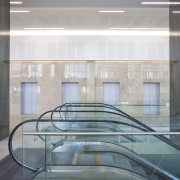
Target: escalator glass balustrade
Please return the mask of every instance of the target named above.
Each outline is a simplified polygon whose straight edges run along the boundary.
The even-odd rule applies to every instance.
[[[11,155],[18,164],[31,172],[31,179],[115,179],[150,179],[154,180],[175,179],[180,179],[180,173],[178,167],[180,167],[180,147],[172,143],[169,135],[156,134],[154,130],[138,121],[134,118],[114,107],[109,105],[98,103],[73,103],[75,104],[68,103],[43,114],[37,119],[33,119],[24,121],[15,128],[11,134],[9,141],[9,150]],[[29,175],[26,171],[23,175],[25,180]]]

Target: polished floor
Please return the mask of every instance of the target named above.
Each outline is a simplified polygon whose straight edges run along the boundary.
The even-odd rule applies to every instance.
[[[16,163],[14,161],[10,156],[9,154],[8,156],[7,156],[1,160],[0,161],[0,179],[3,180],[28,180],[31,176],[30,172],[27,172]],[[26,175],[23,174],[27,173],[26,174]]]
[[[26,170],[22,169],[11,157],[9,154],[8,147],[8,138],[5,139],[0,141],[0,179],[3,180],[21,180],[30,179],[27,177],[29,177],[32,175],[28,173],[30,172],[26,172]],[[25,177],[24,174],[27,173],[26,178],[23,177]]]
[[[7,156],[9,154],[8,147],[8,138],[4,138],[6,139],[0,141],[0,160]]]

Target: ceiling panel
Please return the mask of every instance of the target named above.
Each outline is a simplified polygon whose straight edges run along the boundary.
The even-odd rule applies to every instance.
[[[141,6],[141,0],[20,0],[24,3],[20,6],[25,7],[108,7],[117,8],[122,7],[126,8],[133,7],[137,7]]]
[[[11,5],[11,10],[30,10],[30,13],[11,13],[11,30],[17,30],[15,29],[21,30],[28,27],[62,27],[69,30],[84,29],[107,29],[111,27],[130,28],[169,28],[169,10],[167,6],[153,8],[146,6],[140,4],[141,0],[83,0],[23,0],[23,5]],[[98,10],[124,10],[124,13],[98,13]]]

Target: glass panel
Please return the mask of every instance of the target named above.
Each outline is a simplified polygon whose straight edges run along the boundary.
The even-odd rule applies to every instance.
[[[78,174],[81,178],[85,172],[91,174],[93,169],[96,167],[97,176],[100,170],[105,176],[107,169],[111,172],[115,173],[114,177],[118,176],[121,177],[125,173],[138,179],[148,179],[152,178],[167,179],[171,177],[175,178],[180,176],[178,169],[180,161],[180,147],[174,144],[171,140],[171,136],[158,134],[150,135],[152,134],[147,135],[147,132],[155,133],[152,129],[114,107],[106,104],[96,103],[98,104],[90,103],[68,103],[63,106],[58,107],[53,111],[49,111],[45,113],[38,119],[24,121],[18,130],[15,135],[17,136],[19,130],[21,131],[22,143],[21,151],[17,152],[15,147],[13,144],[13,151],[16,158],[23,166],[38,173],[32,174],[38,178],[42,177],[49,179],[61,176],[65,178],[71,177],[83,169],[83,173]],[[65,113],[65,117],[61,118],[61,113]],[[170,165],[169,162],[176,165],[175,167]],[[37,135],[37,133],[48,133],[40,135],[42,134]],[[28,175],[24,171],[24,176]],[[66,170],[69,170],[68,175]],[[103,166],[103,173],[101,167]]]
[[[176,171],[161,164],[171,152],[177,155],[176,148],[171,141],[176,136],[142,135],[131,135],[131,133],[142,133],[158,131],[169,131],[174,126],[179,130],[178,117],[176,122],[169,118],[170,111],[169,82],[169,13],[169,6],[156,4],[150,5],[142,3],[138,0],[89,1],[85,0],[71,1],[51,1],[50,4],[44,2],[24,0],[29,2],[15,8],[30,8],[31,12],[24,16],[14,15],[17,13],[11,13],[11,43],[10,96],[10,131],[23,119],[38,118],[34,121],[25,123],[16,135],[17,143],[13,141],[13,149],[21,148],[20,152],[14,152],[23,163],[33,167],[43,169],[35,177],[41,179],[59,179],[59,175],[64,179],[71,179],[75,177],[79,179],[106,179],[98,172],[102,172],[108,179],[140,179],[144,178],[154,180],[160,176],[158,166],[175,175]],[[22,135],[22,132],[32,132],[58,133],[70,132],[108,133],[100,136],[92,135],[45,135]],[[25,93],[23,82],[35,82],[39,84],[36,91],[33,87],[32,93],[37,95],[30,95],[29,91]],[[146,167],[133,159],[137,154],[141,157],[154,165],[153,167]],[[171,113],[178,116],[178,107],[171,107]],[[122,135],[107,135],[113,132],[130,133]],[[29,111],[26,99],[33,102]],[[50,109],[55,110],[44,114],[38,119],[39,115]],[[85,166],[95,165],[97,169],[89,168]],[[115,107],[103,104],[103,102],[115,105]],[[111,12],[103,12],[98,10],[108,10],[110,8]],[[176,163],[167,158],[169,162],[173,163],[179,167]],[[178,69],[175,61],[176,65],[170,70]],[[174,93],[174,98],[178,97],[178,93]],[[80,104],[71,104],[75,102],[84,102]],[[85,165],[80,170],[77,166]],[[161,152],[161,147],[167,150]],[[119,10],[122,12],[116,12],[112,10]],[[134,167],[142,169],[137,171]],[[58,106],[65,102],[66,105]],[[179,138],[175,139],[179,144]],[[159,180],[167,178],[163,176]],[[61,172],[59,165],[67,167],[61,167]],[[119,171],[117,173],[113,166]],[[34,157],[30,154],[34,152]],[[81,171],[81,176],[77,173]],[[93,169],[93,173],[89,171]]]
[[[51,113],[47,113],[42,119],[29,121],[23,125],[23,143],[22,147],[23,153],[19,151],[19,154],[23,155],[23,159],[18,159],[24,164],[30,167],[40,169],[39,174],[33,174],[37,180],[43,177],[45,179],[51,179],[57,177],[70,178],[76,175],[81,179],[85,175],[94,173],[99,178],[105,177],[108,168],[108,170],[116,180],[117,177],[122,178],[124,173],[131,177],[131,176],[136,179],[146,179],[155,178],[164,179],[180,177],[179,171],[180,159],[180,147],[175,146],[170,140],[169,137],[165,138],[161,135],[144,135],[132,135],[128,134],[124,135],[116,134],[112,135],[108,132],[121,132],[116,130],[119,126],[118,122],[115,126],[112,122],[105,121],[98,124],[98,121],[89,120],[87,119],[79,121],[78,126],[74,126],[70,120],[60,120],[60,121],[48,119]],[[54,127],[53,123],[58,123],[60,128],[65,122],[68,128],[64,130],[60,130]],[[30,135],[34,132],[51,133],[48,135]],[[98,132],[105,132],[100,135]],[[69,132],[69,134],[63,134],[63,131],[65,133]],[[78,134],[71,135],[73,132]],[[24,177],[28,175],[25,172]],[[94,134],[90,134],[90,132],[94,132]],[[109,126],[112,129],[109,131]],[[58,132],[62,134],[57,134]],[[95,173],[94,168],[96,168]]]

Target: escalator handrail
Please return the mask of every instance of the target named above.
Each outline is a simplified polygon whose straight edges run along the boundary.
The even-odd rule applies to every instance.
[[[129,127],[135,128],[139,130],[142,130],[144,132],[148,132],[147,130],[142,128],[138,126],[133,125],[128,123],[116,121],[114,120],[92,120],[94,121],[90,120],[76,120],[76,123],[80,122],[81,123],[87,122],[88,124],[88,122],[91,123],[105,123],[120,124],[125,125]],[[78,130],[76,129],[77,130],[69,129],[61,129],[56,126],[59,131],[64,132],[68,131],[69,132],[70,130],[74,132]],[[120,132],[120,130],[121,129],[117,128],[117,130],[116,130],[112,128],[107,127],[107,128],[112,130],[114,132]],[[133,142],[133,139],[132,138],[128,138],[124,135],[123,135],[125,138]],[[62,120],[60,121],[63,122],[67,122],[67,120]],[[70,122],[74,122],[74,120],[68,120]],[[79,127],[78,131],[82,130]],[[59,122],[57,119],[55,122]],[[40,131],[38,130],[37,130],[38,132]],[[103,132],[103,127],[102,130]],[[43,139],[42,137],[41,139]]]
[[[131,120],[139,125],[140,125],[145,128],[148,130],[146,131],[152,132],[156,132],[155,130],[144,124],[132,117],[128,115],[129,116],[119,114],[119,113],[114,112],[110,111],[95,111],[81,110],[82,111],[76,110],[77,111],[71,110],[61,110],[61,112],[66,112],[64,113],[71,112],[94,112],[99,113],[97,112],[101,113],[100,112],[112,114],[116,115],[120,115],[120,116],[128,118],[130,120]],[[180,146],[179,146],[175,144],[166,137],[162,135],[152,135],[154,136],[168,144],[179,150],[180,150]],[[56,110],[55,112],[55,110],[51,113],[58,112],[60,112]]]
[[[61,119],[61,112],[66,112],[64,113],[71,112],[87,112],[85,111],[76,111],[78,110],[74,111],[63,111],[62,108],[67,106],[74,107],[98,107],[109,108],[109,109],[117,111],[120,116],[127,118],[132,121],[142,126],[150,131],[154,131],[153,129],[148,126],[147,126],[134,118],[117,108],[111,105],[103,103],[65,103],[62,105],[58,106],[51,111],[48,111],[42,114],[39,118],[40,119],[46,114],[50,112],[51,112],[51,121],[52,119],[53,120],[53,115],[55,112],[59,112],[60,116]],[[52,122],[52,124],[54,127],[60,130],[54,123],[53,121]],[[101,112],[112,112],[110,111],[99,111]],[[38,122],[37,124],[37,131],[38,129]],[[93,111],[86,111],[89,112],[95,112]],[[98,112],[98,111],[94,111],[97,112]],[[41,139],[43,139],[42,137]],[[60,110],[57,110],[58,109]],[[180,147],[179,148],[180,150]]]
[[[103,107],[108,108],[112,110],[114,110],[120,113],[123,113],[118,115],[120,115],[124,117],[127,117],[128,119],[133,121],[142,126],[150,131],[155,131],[155,130],[144,124],[128,114],[121,110],[111,105],[103,103],[67,103],[66,103],[62,105],[55,108],[54,111],[55,112],[59,107],[61,112],[66,112],[61,110],[61,109],[66,106],[78,107]],[[101,111],[104,112],[110,112],[112,111],[103,110],[105,111]],[[95,112],[97,112],[96,109]],[[95,106],[93,105],[95,104]]]
[[[155,130],[144,124],[131,116],[115,107],[114,106],[102,103],[66,103],[62,105],[57,107],[53,110],[52,111],[48,111],[42,114],[39,118],[40,120],[45,114],[50,113],[51,113],[51,121],[52,119],[53,113],[56,112],[66,112],[64,113],[71,112],[102,112],[114,114],[119,115],[123,117],[127,118],[132,121],[136,123],[146,129],[151,132],[155,132]],[[77,111],[63,111],[61,110],[63,106],[69,105],[73,105],[74,107],[74,104],[78,106],[78,105],[82,105],[80,107],[85,104],[87,104],[87,108],[88,106],[93,104],[92,108],[93,107],[94,107],[94,104],[99,104],[96,106],[95,107],[110,107],[110,109],[118,111],[119,113],[117,113],[110,111],[79,111],[75,110]],[[162,135],[152,135],[154,136],[166,143],[172,146],[178,150],[180,150],[180,146],[179,146],[175,144],[166,137]],[[53,120],[52,122],[53,126],[57,128],[55,124],[54,125]],[[60,110],[56,110],[59,108],[60,108]],[[123,114],[119,114],[122,113],[124,114],[122,115]],[[38,124],[38,121],[37,122]]]
[[[129,123],[121,122],[113,120],[114,121],[110,120],[93,120],[93,121],[89,119],[90,120],[76,120],[76,122],[97,122],[112,123],[121,124],[129,126],[143,131],[146,132],[146,129],[141,128],[141,127],[130,124]],[[67,131],[67,129],[65,130],[58,128],[54,123],[54,122],[58,122],[59,120],[52,120],[52,113],[55,112],[54,110],[52,111],[48,111],[42,114],[38,119],[36,125],[36,131],[39,132],[39,123],[41,119],[45,115],[48,113],[51,113],[51,122],[56,129],[60,131]],[[41,140],[45,141],[45,139],[41,136],[39,136]],[[74,120],[69,120],[67,121],[70,122],[74,122]],[[67,120],[60,120],[62,122],[66,122]],[[59,112],[58,110],[57,112]],[[48,122],[48,119],[47,120]]]
[[[64,103],[63,105],[57,106],[58,107],[54,108],[54,111],[57,111],[59,108],[60,117],[61,117],[61,113],[60,112],[63,110],[61,109],[67,106],[74,107],[96,107],[94,108],[98,107],[109,108],[109,109],[117,111],[122,113],[123,115],[124,113],[124,112],[113,106],[108,104],[102,103]],[[53,114],[52,112],[51,119],[53,115]]]
[[[132,121],[138,124],[139,125],[140,125],[152,132],[155,131],[155,130],[144,124],[139,121],[126,113],[119,109],[114,106],[104,103],[64,103],[63,105],[59,106],[56,107],[53,111],[51,115],[51,119],[53,119],[53,114],[54,112],[58,112],[57,109],[59,109],[60,118],[61,116],[62,108],[67,106],[74,107],[96,107],[94,108],[99,107],[108,108],[112,110],[114,110],[120,113],[119,115],[123,117],[127,118]],[[55,128],[57,126],[53,123],[52,123]],[[105,111],[102,112],[110,112],[105,110]],[[63,112],[67,113],[67,109],[66,111]],[[179,149],[180,151],[180,147],[178,147]],[[80,112],[79,110],[78,112]],[[96,110],[95,112],[97,112]]]
[[[14,152],[12,142],[13,144],[13,138],[15,134],[15,133],[20,127],[26,123],[32,122],[36,122],[38,120],[34,119],[29,119],[31,120],[27,120],[23,121],[16,126],[12,131],[10,134],[8,142],[8,149],[11,156],[14,161],[19,165],[24,168],[34,172],[34,174],[37,170],[38,172],[38,168],[34,168],[25,164],[19,160],[18,159],[15,154]]]
[[[51,115],[51,119],[53,117],[53,113],[56,112],[83,112],[98,112],[97,110],[91,111],[86,111],[88,110],[82,111],[76,111],[78,110],[74,111],[62,110],[62,108],[66,106],[75,107],[100,107],[109,108],[109,109],[117,111],[120,116],[127,118],[132,121],[138,124],[151,131],[155,131],[153,129],[148,126],[147,126],[131,116],[122,111],[115,107],[114,106],[103,103],[66,103],[62,105],[55,108],[52,113]],[[101,112],[113,112],[111,111],[103,110],[105,111],[98,111]],[[59,107],[59,111],[57,110]]]
[[[37,119],[28,119],[30,120],[26,120],[20,123],[14,128],[10,134],[8,142],[8,149],[11,156],[14,161],[19,165],[24,168],[34,172],[34,173],[40,170],[38,169],[40,168],[35,168],[25,164],[22,164],[24,163],[20,161],[16,156],[13,149],[13,144],[12,146],[14,136],[17,130],[22,126],[27,123],[30,123],[35,122],[36,124],[37,125]],[[44,119],[38,119],[38,122],[51,122],[50,118],[49,120],[45,119]],[[38,126],[36,126],[37,129]],[[42,137],[40,136],[39,136],[40,138]],[[58,123],[58,120],[57,121]]]
[[[113,106],[108,104],[102,103],[64,103],[63,105],[59,106],[57,106],[54,110],[56,111],[59,107],[60,112],[62,109],[62,108],[67,106],[74,107],[96,107],[94,108],[98,107],[109,108],[109,109],[124,113],[124,112]]]

